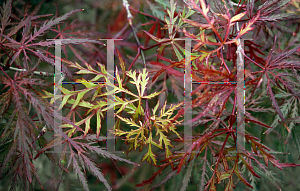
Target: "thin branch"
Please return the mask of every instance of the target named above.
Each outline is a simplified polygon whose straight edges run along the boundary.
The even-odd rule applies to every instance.
[[[129,6],[130,6],[127,0],[123,0],[123,5],[125,8],[127,12],[127,16],[128,22],[132,30],[136,43],[138,47],[138,49],[141,49],[141,45],[136,33],[135,29],[132,24],[132,19],[133,17],[131,13],[130,14]],[[146,65],[145,58],[143,50],[140,50],[140,52],[144,66],[145,69],[146,67]]]
[[[159,20],[160,23],[165,24],[167,24],[165,22],[159,19],[159,18],[148,14],[134,9],[130,7],[128,8],[133,11],[141,14],[147,16],[156,20]]]
[[[131,13],[129,8],[130,6],[127,0],[123,0],[123,5],[125,8],[127,12],[127,17],[128,21],[133,33],[137,46],[141,56],[144,67],[145,69],[146,67],[146,63],[145,59],[144,52],[141,47],[142,47],[135,31],[135,29],[132,24],[132,19],[133,17]],[[146,99],[145,114],[145,121],[148,122],[149,120],[150,115],[150,111],[148,103],[148,99]],[[144,96],[147,96],[147,88],[146,86],[145,91]],[[131,64],[132,65],[134,62]]]
[[[54,77],[54,73],[51,73],[39,71],[34,71],[33,74],[35,75],[42,76],[46,77],[44,76]],[[9,69],[9,70],[13,71],[24,72],[28,71],[26,69],[22,69],[16,68],[10,66]],[[5,67],[5,65],[1,63],[0,64],[2,67]]]
[[[131,64],[128,69],[129,70],[130,70],[136,61],[140,54],[140,50],[142,49],[138,48],[138,52],[136,56]]]

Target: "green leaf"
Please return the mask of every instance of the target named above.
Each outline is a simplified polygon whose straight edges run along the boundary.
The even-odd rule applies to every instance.
[[[194,163],[195,157],[194,157],[188,166],[188,167],[182,181],[182,185],[180,191],[184,191],[187,190],[189,181],[190,181],[191,174],[194,166]]]
[[[90,120],[93,115],[91,115],[89,116],[84,119],[85,121],[85,125],[84,138],[88,133],[88,132],[90,129]]]
[[[147,73],[146,68],[144,68],[141,75],[141,94],[139,95],[143,96],[147,85],[148,85],[149,81],[148,72]]]
[[[149,6],[151,11],[152,11],[153,15],[157,17],[161,20],[164,20],[164,15],[166,14],[162,11],[160,11],[158,6],[156,6],[152,3],[151,3],[147,0],[145,1],[147,2]]]
[[[150,131],[149,139],[148,137],[147,143],[150,143],[148,144],[149,146],[148,151],[144,156],[142,160],[142,161],[146,160],[147,162],[151,163],[151,158],[155,166],[157,162],[157,161],[154,154],[153,153],[151,147],[152,138],[152,134]]]
[[[71,94],[70,94],[68,95],[63,96],[63,99],[61,104],[59,108],[57,109],[59,110],[63,108],[63,105],[64,107],[70,97],[73,95]]]
[[[153,115],[155,115],[159,105],[159,102],[157,102],[157,103],[153,110]]]
[[[101,127],[101,115],[99,114],[101,114],[99,110],[96,112],[97,124],[96,128],[96,132],[97,140],[99,138]]]
[[[129,119],[121,117],[118,115],[116,115],[116,116],[126,123],[132,126],[140,128],[140,126],[135,123],[132,119]]]
[[[149,95],[145,96],[142,97],[144,98],[150,99],[157,96],[163,92],[165,91],[161,91],[159,92],[155,92]]]
[[[75,108],[79,103],[85,94],[86,93],[91,90],[89,89],[85,89],[87,90],[84,90],[79,93],[78,92],[77,98],[74,103],[71,109],[71,110],[75,109]]]

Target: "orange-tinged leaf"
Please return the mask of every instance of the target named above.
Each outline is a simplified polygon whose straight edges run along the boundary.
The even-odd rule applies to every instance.
[[[235,173],[242,182],[247,186],[251,188],[253,188],[247,181],[244,177],[242,177],[240,172],[237,167],[236,167],[234,171]]]
[[[222,172],[220,176],[220,180],[222,180],[226,179],[230,177],[230,173],[228,172]]]
[[[145,33],[151,37],[151,39],[157,42],[162,42],[166,40],[164,39],[160,39],[151,34],[144,30]]]
[[[100,134],[101,126],[101,120],[100,111],[97,111],[96,114],[97,121],[96,134],[96,138],[98,139]]]
[[[125,71],[126,71],[125,67],[125,63],[118,49],[116,47],[116,51],[120,62],[121,69],[123,74],[123,77],[122,77],[124,81],[125,77]]]
[[[235,22],[239,20],[244,16],[245,16],[247,12],[248,11],[244,12],[234,16],[235,17],[231,18],[231,22]]]
[[[259,19],[260,15],[260,11],[259,11],[256,16],[251,19],[245,27],[241,29],[239,35],[235,38],[237,39],[239,38],[254,28],[252,27],[251,26]]]
[[[230,175],[228,183],[224,191],[233,191],[233,188],[234,184],[232,179],[232,175],[231,177]],[[216,189],[215,188],[215,190],[216,190]]]
[[[253,167],[248,164],[250,163],[246,163],[248,162],[241,156],[240,157],[247,168],[252,174],[253,175],[259,178],[261,177],[254,171]]]
[[[90,131],[90,120],[93,115],[88,116],[90,117],[85,118],[85,127],[84,136],[82,137],[86,137],[86,134],[87,136],[89,129]]]
[[[198,22],[192,20],[186,19],[183,18],[182,20],[187,23],[193,26],[201,28],[201,30],[206,29],[211,29],[211,25],[207,24],[198,23]]]

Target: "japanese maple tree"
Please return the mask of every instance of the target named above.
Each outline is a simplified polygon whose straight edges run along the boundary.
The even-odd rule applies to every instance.
[[[55,17],[51,14],[38,15],[43,2],[32,8],[29,3],[22,4],[22,11],[13,0],[7,0],[0,9],[0,65],[0,115],[0,151],[0,181],[11,180],[9,188],[14,191],[18,186],[25,190],[35,189],[37,181],[41,189],[59,190],[64,181],[63,177],[73,172],[85,191],[90,189],[89,177],[90,173],[109,190],[120,188],[124,182],[139,173],[138,169],[151,165],[152,169],[143,174],[144,180],[131,180],[134,185],[149,190],[160,189],[172,178],[180,184],[180,190],[187,190],[191,179],[196,182],[198,190],[233,190],[240,181],[247,188],[256,189],[256,179],[264,177],[281,189],[270,170],[269,163],[281,170],[285,167],[296,168],[299,164],[282,162],[276,154],[289,154],[272,149],[262,140],[275,133],[285,146],[293,141],[300,151],[299,138],[300,68],[299,53],[300,47],[299,1],[283,0],[260,1],[252,0],[234,2],[230,0],[224,1],[186,0],[182,2],[157,0],[145,2],[153,14],[144,12],[142,5],[138,11],[124,0],[122,10],[114,23],[125,22],[125,26],[115,33],[119,26],[113,26],[104,34],[91,24],[77,20],[66,20],[84,10],[80,8],[61,15],[57,3]],[[45,157],[58,169],[60,179],[51,188],[43,183],[38,172],[38,161]],[[105,38],[112,39],[122,38],[114,50],[115,58],[113,75],[108,68]],[[62,47],[61,81],[53,83],[54,72],[48,72],[57,66],[54,49],[58,39]],[[122,156],[108,150],[105,144],[110,138],[109,134],[114,134],[116,149],[127,153]],[[184,84],[189,74],[191,79],[191,101],[185,100],[187,89]],[[243,101],[240,100],[239,67],[243,67]],[[237,113],[243,111],[245,130],[239,130]],[[108,112],[114,111],[114,127],[107,127]],[[116,181],[117,174],[109,170],[113,166],[117,167],[119,173],[124,175],[120,182]],[[185,50],[186,43],[183,39],[192,39],[192,50]],[[189,121],[184,118],[187,107],[193,110]],[[191,127],[192,137],[184,136],[187,125]],[[62,148],[60,153],[50,152],[57,147]],[[59,118],[63,124],[57,126],[54,120]],[[113,163],[100,161],[108,157]],[[189,61],[191,73],[186,72]],[[54,105],[60,100],[59,109]],[[62,81],[68,81],[65,86]]]

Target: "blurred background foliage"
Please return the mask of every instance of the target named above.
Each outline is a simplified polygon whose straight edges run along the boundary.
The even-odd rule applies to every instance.
[[[123,41],[119,41],[115,43],[116,47],[120,50],[128,68],[135,55],[137,50],[135,42],[127,20],[127,16],[121,0],[46,0],[42,5],[39,14],[51,14],[55,15],[59,7],[59,14],[62,15],[75,9],[83,9],[85,10],[72,15],[69,21],[77,19],[82,26],[78,28],[78,32],[91,39],[106,38],[123,38]],[[143,162],[139,168],[119,162],[115,162],[107,159],[99,159],[99,157],[95,157],[96,164],[102,169],[105,176],[114,190],[148,190],[152,187],[148,185],[140,188],[134,186],[151,176],[157,169],[149,164]],[[265,145],[279,152],[277,155],[282,163],[299,163],[300,149],[299,150],[300,139],[299,124],[295,124],[293,130],[293,139],[286,140],[288,135],[286,129],[279,123],[273,131],[267,135],[263,134],[265,129],[259,128],[252,124],[247,124],[247,130],[252,134],[260,138]],[[260,179],[254,178],[256,188],[252,190],[274,190],[278,189],[270,182],[276,183],[280,183],[282,190],[292,191],[296,190],[300,190],[300,168],[286,168],[280,170],[270,165],[270,175]],[[46,156],[41,156],[35,162],[37,171],[46,190],[53,190],[53,185],[56,185],[60,180],[54,164],[49,161]],[[163,6],[157,3],[157,0],[130,0],[129,2],[132,8],[156,16],[160,18],[164,15]],[[150,22],[150,18],[132,11],[134,17],[133,22],[139,38],[143,44],[146,36],[142,30],[149,30],[150,26],[143,26],[140,24]],[[83,189],[73,173],[64,173],[59,191],[70,190],[74,191]],[[170,180],[155,190],[163,190],[174,191],[179,189],[184,173],[181,173]],[[253,115],[267,124],[272,124],[277,115],[273,112],[258,112]],[[105,187],[93,176],[87,172],[88,182],[89,187],[91,191],[105,190]],[[293,12],[300,14],[300,5],[299,1],[293,0],[282,12]],[[15,0],[12,5],[22,10],[24,3],[30,3],[33,9],[40,1],[38,0]],[[199,181],[200,175],[195,172],[189,183],[188,190],[192,191],[197,190],[197,185]],[[146,151],[145,149],[142,153],[135,151],[128,154],[128,158],[139,164]],[[102,63],[106,63],[106,54],[98,55],[95,53],[94,59]],[[289,40],[291,34],[286,34],[280,37],[280,42],[284,48],[285,42]],[[4,179],[0,183],[0,190],[6,190],[9,181]],[[127,148],[123,143],[118,142],[116,146],[116,150],[126,150]],[[251,190],[241,183],[238,183],[235,190]],[[299,33],[299,22],[288,27],[290,29]],[[146,52],[146,59],[154,58],[154,49]],[[173,94],[169,94],[167,99],[171,102],[178,102]],[[51,67],[45,66],[41,66],[39,70],[51,72]],[[33,190],[39,190],[40,188],[37,182],[33,182]],[[282,33],[275,28],[273,28],[270,34]],[[75,55],[68,49],[68,56],[72,59]],[[136,67],[142,68],[142,62],[138,60]],[[219,185],[217,190],[224,190],[225,185]],[[47,134],[45,138],[50,140],[51,134]],[[168,1],[159,1],[164,3],[167,7]],[[48,38],[54,37],[50,32]],[[267,55],[269,50],[262,51]],[[164,173],[171,171],[171,169],[167,169]],[[179,5],[184,3],[178,0]],[[154,100],[150,105],[156,104]],[[96,121],[90,123],[95,125]],[[124,154],[119,156],[127,157]],[[157,180],[153,181],[154,186]],[[282,24],[288,24],[283,21]]]

